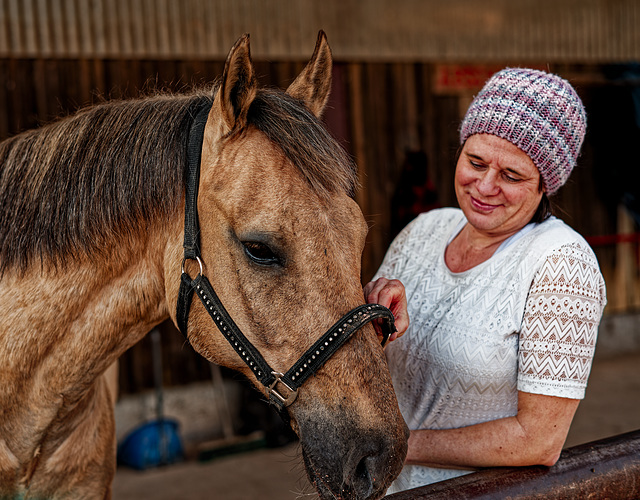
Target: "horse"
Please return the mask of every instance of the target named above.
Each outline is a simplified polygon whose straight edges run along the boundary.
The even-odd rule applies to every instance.
[[[213,85],[176,94],[158,92],[143,98],[105,101],[0,142],[0,494],[0,498],[109,499],[116,465],[113,396],[104,372],[157,324],[169,318],[179,325],[177,306],[182,278],[205,272],[229,316],[277,377],[278,391],[264,385],[208,314],[205,301],[193,300],[183,318],[188,343],[206,359],[245,374],[268,399],[287,391],[280,377],[339,317],[365,303],[360,278],[360,262],[368,227],[354,196],[359,183],[354,162],[325,128],[321,119],[331,87],[332,56],[325,34],[320,31],[312,58],[286,90],[258,86],[247,35],[240,38],[229,52],[221,78]],[[382,348],[371,323],[366,323],[311,375],[281,410],[300,440],[304,467],[320,498],[379,499],[403,466],[409,432],[399,411]],[[200,171],[196,177],[197,257],[185,254],[188,145],[197,114],[203,115],[201,143],[195,142]]]

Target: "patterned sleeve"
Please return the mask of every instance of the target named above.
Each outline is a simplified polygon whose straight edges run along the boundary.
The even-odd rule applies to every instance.
[[[575,399],[583,399],[594,353],[598,327],[606,301],[605,285],[595,257],[591,249],[584,242],[576,242],[558,248],[549,254],[535,276],[526,303],[519,343],[518,376],[518,390],[531,393]]]

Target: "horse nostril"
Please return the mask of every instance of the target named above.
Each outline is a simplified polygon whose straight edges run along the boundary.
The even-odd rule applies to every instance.
[[[374,478],[371,477],[372,468],[375,469],[377,457],[369,455],[362,458],[357,464],[353,471],[349,481],[350,488],[355,494],[355,498],[361,498],[365,499],[370,497],[373,493],[375,489]]]
[[[364,480],[369,481],[369,471],[367,465],[367,461],[368,463],[370,457],[364,457],[357,465],[353,475],[358,478]]]

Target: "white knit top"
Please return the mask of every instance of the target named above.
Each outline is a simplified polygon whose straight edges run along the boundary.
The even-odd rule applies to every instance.
[[[465,272],[453,273],[445,266],[445,248],[467,222],[461,210],[448,208],[424,213],[408,225],[392,244],[377,275],[401,280],[406,288],[410,326],[404,336],[387,347],[386,352],[400,408],[410,429],[444,429],[461,427],[515,415],[517,411],[517,391],[576,399],[583,399],[594,352],[598,326],[606,302],[605,285],[594,253],[581,236],[558,219],[552,218],[540,224],[531,224],[502,244],[490,259]],[[388,493],[395,492],[462,475],[469,471],[406,466]]]

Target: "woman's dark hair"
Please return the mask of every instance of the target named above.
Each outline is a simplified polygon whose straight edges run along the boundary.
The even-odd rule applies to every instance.
[[[553,207],[549,198],[546,193],[543,193],[541,200],[537,209],[535,213],[530,222],[539,223],[543,222],[553,215]]]

